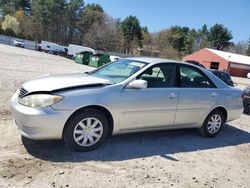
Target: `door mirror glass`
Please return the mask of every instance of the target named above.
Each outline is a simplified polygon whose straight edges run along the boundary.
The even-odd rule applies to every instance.
[[[127,85],[127,88],[134,89],[142,89],[147,88],[147,81],[143,80],[135,80],[131,82]]]

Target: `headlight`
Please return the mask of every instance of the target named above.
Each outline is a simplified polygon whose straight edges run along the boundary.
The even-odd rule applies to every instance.
[[[32,94],[34,95],[29,95],[25,97],[21,98],[18,99],[18,102],[23,105],[26,106],[36,108],[40,108],[49,106],[58,102],[63,99],[63,96],[54,95],[46,94]]]

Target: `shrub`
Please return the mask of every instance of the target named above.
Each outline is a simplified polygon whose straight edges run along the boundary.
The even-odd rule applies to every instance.
[[[4,30],[3,34],[9,36],[16,37],[16,35],[14,31],[12,29],[8,28],[5,30]]]
[[[16,18],[9,15],[6,15],[4,18],[4,20],[2,24],[2,28],[5,32],[10,33],[15,32],[13,33],[18,34],[20,32],[20,28],[19,23]]]

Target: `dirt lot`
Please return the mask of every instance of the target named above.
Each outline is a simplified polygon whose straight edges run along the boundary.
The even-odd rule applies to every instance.
[[[1,138],[0,147],[0,187],[106,187],[200,187],[250,187],[250,115],[242,115],[240,119],[227,124],[216,138],[210,139],[199,136],[195,130],[185,130],[156,132],[125,135],[112,137],[98,150],[86,153],[70,152],[62,141],[32,141],[22,138],[14,127],[11,118],[9,106],[9,99],[16,89],[26,80],[49,73],[61,73],[83,71],[90,69],[89,67],[75,64],[70,60],[60,57],[3,45],[0,44],[0,82],[1,86],[0,99],[0,134]],[[241,86],[249,83],[249,80],[236,78]]]

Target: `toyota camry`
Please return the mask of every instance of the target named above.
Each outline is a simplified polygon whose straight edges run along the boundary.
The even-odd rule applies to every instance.
[[[24,137],[37,140],[52,139],[64,139],[67,145],[74,150],[81,151],[87,151],[95,149],[106,140],[108,136],[119,134],[146,131],[187,128],[197,128],[201,134],[207,137],[213,137],[217,135],[221,129],[224,123],[239,118],[243,110],[242,101],[242,91],[231,87],[222,81],[209,71],[199,66],[177,61],[163,59],[138,57],[136,58],[125,58],[105,65],[91,72],[60,75],[51,75],[37,78],[33,80],[25,82],[20,89],[16,91],[11,100],[12,113],[14,118],[16,127]]]

